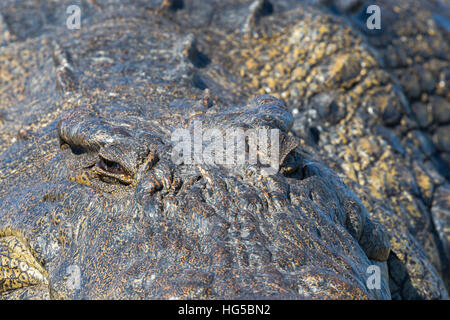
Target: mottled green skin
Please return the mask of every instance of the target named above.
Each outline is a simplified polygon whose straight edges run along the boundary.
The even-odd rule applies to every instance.
[[[410,226],[411,209],[400,216],[389,192],[370,181],[362,182],[348,174],[344,164],[364,161],[348,159],[348,149],[360,139],[375,140],[379,149],[390,147],[374,129],[384,126],[382,114],[387,106],[396,108],[387,118],[403,117],[401,90],[371,55],[358,35],[336,23],[338,38],[312,38],[311,43],[296,42],[285,50],[284,42],[299,29],[310,33],[333,26],[333,15],[318,10],[289,0],[276,2],[273,15],[252,14],[249,1],[185,1],[184,9],[176,10],[161,6],[160,1],[136,1],[131,5],[108,5],[106,1],[85,1],[82,29],[77,32],[64,29],[64,20],[59,14],[67,5],[61,2],[21,2],[26,9],[13,9],[12,0],[0,6],[11,31],[0,50],[1,73],[0,182],[0,250],[15,237],[31,252],[26,256],[47,278],[41,285],[26,281],[15,283],[16,290],[3,290],[3,298],[204,298],[260,298],[379,299],[398,298],[448,298],[440,273],[442,268],[438,246],[440,241],[430,221],[429,208],[420,209]],[[287,155],[277,175],[264,177],[255,166],[236,167],[174,164],[171,158],[170,134],[178,127],[191,128],[194,120],[202,120],[205,127],[279,128],[282,133],[281,151]],[[313,95],[311,82],[300,77],[291,82],[277,72],[277,80],[262,85],[271,77],[247,67],[249,47],[256,58],[268,59],[265,64],[286,66],[291,60],[266,54],[273,50],[295,55],[293,63],[309,70],[308,63],[319,68],[310,74],[318,84]],[[393,168],[408,168],[405,163],[415,163],[442,184],[446,181],[421,155],[421,150],[406,150],[402,156],[386,154],[375,172],[359,170],[363,180],[387,170],[385,159],[397,159]],[[310,117],[310,110],[328,109],[312,102],[319,91],[334,92],[338,107],[347,108],[346,121]],[[337,43],[338,58],[331,63],[326,59],[303,60],[294,52],[298,43],[316,47],[320,42]],[[366,288],[367,266],[376,263],[384,272],[381,291]],[[12,16],[20,20],[19,13],[47,12],[27,30],[15,29]],[[357,60],[367,61],[370,81],[360,94],[351,78],[359,82]],[[117,175],[102,171],[102,157],[128,169]],[[73,265],[80,268],[81,288],[71,288],[67,272]],[[302,109],[293,116],[282,102],[270,96],[255,96],[259,90],[280,95],[291,109]],[[297,84],[304,88],[300,95],[283,95],[278,86],[291,93]],[[430,191],[417,185],[414,197],[420,201]],[[403,195],[412,184],[408,179],[393,191]],[[367,116],[364,103],[372,103],[379,117]],[[320,140],[316,141],[307,134],[320,123]],[[337,68],[341,55],[349,68]],[[341,175],[347,186],[323,162]],[[322,70],[330,70],[328,77],[321,77]],[[440,206],[446,209],[445,191]],[[69,62],[73,71],[63,65]]]

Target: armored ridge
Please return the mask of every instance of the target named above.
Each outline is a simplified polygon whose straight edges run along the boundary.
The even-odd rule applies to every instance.
[[[433,137],[448,123],[440,117],[424,126],[411,106],[417,102],[399,78],[403,71],[386,63],[387,48],[374,42],[397,43],[397,35],[365,35],[355,17],[362,3],[347,11],[335,3],[310,4],[291,1],[134,1],[120,4],[97,1],[79,3],[83,13],[82,28],[76,32],[65,27],[65,9],[73,2],[6,1],[0,5],[2,16],[0,58],[1,69],[0,202],[1,297],[6,298],[148,298],[279,298],[362,299],[417,298],[436,299],[449,298],[442,278],[448,277],[448,170],[444,145]],[[281,132],[280,150],[283,155],[276,175],[263,175],[257,165],[236,166],[174,163],[172,134],[178,127],[191,131],[199,120],[204,129],[253,128],[277,129]],[[448,49],[430,46],[431,52],[438,57],[437,67],[424,76],[436,81],[423,90],[448,104],[445,88]],[[432,19],[422,39],[433,42],[449,35]],[[382,271],[380,290],[367,288],[367,269],[374,264]],[[412,13],[432,17],[437,6],[410,1]]]

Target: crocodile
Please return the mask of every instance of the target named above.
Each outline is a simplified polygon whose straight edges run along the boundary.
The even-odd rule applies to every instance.
[[[429,51],[427,56],[436,55],[434,72],[421,73],[421,84],[430,76],[436,85],[427,89],[420,87],[424,95],[432,93],[442,102],[432,114],[440,113],[445,114],[448,107],[446,84],[448,64],[448,43],[444,39],[448,35],[432,17],[435,12],[445,12],[440,4],[423,6],[421,2],[408,1],[397,7],[391,2],[378,2],[382,12],[398,12],[393,16],[386,15],[382,25],[392,26],[395,19],[399,20],[395,33],[390,29],[368,33],[365,23],[368,16],[363,2],[357,0],[349,12],[334,3],[325,2],[322,6],[301,7],[285,11],[274,4],[276,14],[261,18],[247,37],[230,29],[215,29],[216,33],[206,41],[205,48],[223,47],[232,48],[222,54],[208,53],[224,65],[223,73],[230,72],[234,89],[244,96],[246,92],[269,93],[287,102],[294,115],[293,132],[303,139],[302,144],[313,146],[321,155],[321,159],[342,177],[361,198],[374,219],[382,223],[388,230],[393,251],[389,264],[398,265],[400,260],[405,266],[402,272],[391,276],[391,288],[394,298],[411,297],[439,298],[444,290],[439,289],[433,293],[431,288],[442,287],[442,278],[448,283],[449,269],[448,165],[445,160],[445,150],[436,146],[435,138],[430,138],[430,133],[445,127],[446,117],[438,117],[434,122],[440,122],[444,125],[423,127],[413,107],[416,102],[407,94],[408,73],[399,72],[407,79],[405,83],[399,80],[397,69],[389,65],[385,57],[395,58],[386,47],[408,52],[412,55],[426,55],[425,48]],[[428,36],[422,35],[423,41],[434,45],[418,44],[414,52],[408,48],[414,43],[402,41],[403,47],[397,43],[403,29],[398,26],[406,20],[411,22],[426,21]],[[449,134],[437,133],[444,141]],[[398,19],[402,9],[405,13],[402,21]],[[414,255],[408,248],[416,247]],[[413,29],[412,35],[421,33]],[[231,66],[242,66],[238,69]]]
[[[383,49],[375,47],[358,28],[354,4],[349,13],[342,2],[284,1],[112,1],[7,1],[0,5],[0,79],[1,83],[0,128],[0,292],[3,299],[229,299],[256,298],[291,299],[449,299],[445,283],[448,278],[448,174],[440,147],[428,154],[418,143],[444,126],[420,126],[418,117],[411,111],[405,85],[396,78],[397,69],[384,66]],[[265,175],[260,164],[227,165],[181,162],[174,159],[173,132],[180,128],[193,133],[200,121],[203,133],[212,128],[223,132],[231,128],[279,130],[280,162],[275,174]],[[80,30],[68,30],[65,24],[65,9],[76,2],[84,13]],[[367,285],[369,267],[377,266],[382,273],[378,289]],[[429,146],[440,145],[434,138],[426,140]],[[446,95],[445,87],[435,95]],[[436,26],[433,34],[443,34]]]

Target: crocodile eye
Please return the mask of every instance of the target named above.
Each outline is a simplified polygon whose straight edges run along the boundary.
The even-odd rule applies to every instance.
[[[101,157],[100,156],[99,166],[101,169],[107,172],[114,174],[123,174],[127,173],[125,171],[119,163],[108,160]]]

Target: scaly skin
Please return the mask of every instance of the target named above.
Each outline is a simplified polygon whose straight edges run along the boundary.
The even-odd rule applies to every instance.
[[[270,93],[285,100],[291,107],[295,107],[294,132],[321,151],[323,160],[344,178],[365,202],[373,218],[381,222],[388,229],[394,254],[405,266],[406,271],[392,276],[391,283],[394,298],[438,298],[447,296],[440,277],[448,277],[448,208],[444,199],[433,204],[434,194],[439,189],[440,200],[448,197],[447,175],[449,170],[436,151],[428,152],[427,148],[435,150],[432,142],[420,128],[405,96],[391,69],[384,68],[380,52],[368,45],[366,40],[352,28],[349,21],[324,13],[327,8],[314,9],[299,8],[261,19],[250,34],[243,35],[240,31],[230,33],[219,30],[211,39],[206,48],[225,47],[231,50],[219,54],[215,53],[213,61],[224,64],[223,69],[232,74],[232,79],[242,79],[234,89],[244,96],[248,92]],[[428,29],[437,39],[424,36],[423,40],[440,44],[435,48],[429,48],[437,55],[448,52],[443,36],[437,28]],[[449,94],[440,83],[435,93]],[[448,66],[449,57],[443,57],[441,63]]]
[[[383,32],[369,32],[367,28],[362,28],[357,14],[348,15],[352,22],[362,33],[370,44],[376,48],[384,65],[398,80],[408,100],[411,111],[410,116],[416,120],[405,127],[403,134],[418,148],[422,150],[427,162],[432,162],[439,171],[448,178],[449,173],[450,157],[448,140],[450,136],[449,126],[450,120],[450,96],[447,88],[450,75],[450,56],[449,51],[450,27],[449,1],[406,1],[402,2],[376,1],[383,13],[382,18]],[[442,250],[447,259],[447,266],[450,256],[450,235],[449,230],[450,218],[448,214],[448,202],[450,191],[447,183],[434,180],[430,186],[433,202],[427,204],[431,209],[432,218],[437,232],[442,242]],[[428,182],[423,180],[422,185],[423,190]],[[447,281],[449,281],[449,270],[447,270]]]
[[[413,120],[408,114],[401,88],[359,35],[330,14],[290,0],[274,2],[272,11],[266,1],[205,1],[184,1],[184,9],[171,8],[168,1],[137,1],[122,6],[101,1],[85,1],[83,25],[79,32],[65,29],[60,14],[70,3],[48,2],[45,7],[37,1],[20,2],[27,10],[12,9],[13,0],[0,5],[9,33],[3,32],[4,45],[0,50],[1,113],[0,185],[0,249],[3,256],[0,291],[4,298],[270,298],[376,299],[399,298],[449,298],[439,273],[445,273],[439,240],[431,222],[430,202],[447,211],[445,179],[423,153],[401,134]],[[177,164],[171,160],[170,134],[178,127],[191,129],[195,120],[202,120],[204,127],[278,128],[282,133],[281,150],[285,157],[276,176],[262,176],[257,167],[247,165],[238,167]],[[368,265],[378,263],[383,273],[381,290],[368,290],[366,283]],[[11,22],[25,12],[38,21],[24,29]],[[81,287],[74,288],[66,276],[74,265],[80,272]],[[271,93],[286,101],[294,116],[282,102],[270,96],[252,97],[257,93]],[[16,257],[24,263],[18,270],[11,261]],[[327,163],[347,185],[320,163]],[[45,17],[31,14],[35,12],[49,12]],[[313,128],[321,130],[318,141]]]

